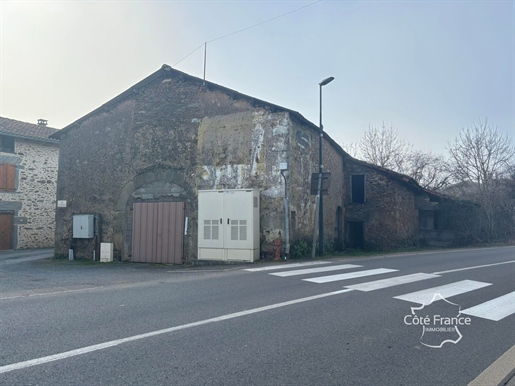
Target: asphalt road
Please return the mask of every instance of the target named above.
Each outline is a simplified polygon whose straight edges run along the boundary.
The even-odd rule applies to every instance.
[[[121,263],[108,264],[26,259],[0,259],[0,385],[388,385],[467,385],[515,344],[515,247],[483,249],[396,255],[354,259],[329,259],[294,267],[295,262],[187,268]],[[499,384],[491,378],[484,386]],[[430,302],[437,291],[442,297]]]

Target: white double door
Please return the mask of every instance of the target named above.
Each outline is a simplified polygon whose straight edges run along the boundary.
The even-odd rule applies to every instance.
[[[256,248],[254,237],[254,218],[256,210],[255,195],[253,191],[236,190],[232,191],[205,191],[199,192],[199,254],[199,258],[247,260],[240,255],[229,250],[252,250]]]

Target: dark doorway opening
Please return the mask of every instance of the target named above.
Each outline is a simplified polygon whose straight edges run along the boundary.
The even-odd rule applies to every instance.
[[[346,247],[353,249],[364,249],[364,223],[360,221],[346,221],[347,228]]]
[[[351,178],[351,199],[353,203],[365,203],[365,176],[363,175],[352,175]]]

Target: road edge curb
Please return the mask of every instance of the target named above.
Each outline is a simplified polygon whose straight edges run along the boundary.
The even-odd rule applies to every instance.
[[[468,386],[474,386],[495,385],[502,386],[506,384],[515,373],[514,362],[515,364],[515,344],[503,354],[488,367],[477,377],[473,381],[468,384]]]

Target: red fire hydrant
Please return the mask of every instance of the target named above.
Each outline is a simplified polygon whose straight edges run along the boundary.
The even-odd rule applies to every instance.
[[[280,258],[281,254],[281,239],[277,238],[279,239],[274,240],[273,244],[274,248],[274,261],[278,261],[282,259]]]

